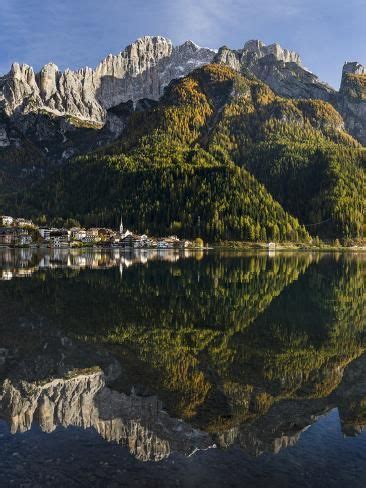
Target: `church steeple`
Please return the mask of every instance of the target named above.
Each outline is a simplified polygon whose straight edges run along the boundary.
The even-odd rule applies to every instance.
[[[121,216],[120,223],[119,231],[120,235],[122,235],[124,230],[122,218],[122,214]]]

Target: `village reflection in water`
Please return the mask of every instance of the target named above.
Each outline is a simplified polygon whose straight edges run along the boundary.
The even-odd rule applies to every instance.
[[[15,278],[30,277],[34,272],[50,269],[67,268],[79,270],[88,268],[93,269],[105,269],[119,267],[122,274],[123,268],[136,264],[145,264],[149,261],[155,260],[160,261],[175,262],[181,259],[192,257],[199,259],[203,258],[204,252],[200,250],[178,249],[112,249],[105,249],[97,250],[93,249],[79,250],[72,250],[60,248],[49,249],[23,248],[22,249],[0,248],[0,280],[6,281]]]

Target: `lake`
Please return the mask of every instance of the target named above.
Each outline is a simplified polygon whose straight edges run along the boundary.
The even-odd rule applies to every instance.
[[[151,487],[366,487],[366,270],[366,253],[269,253],[221,252],[89,250],[82,251],[22,249],[0,249],[0,487],[37,487],[144,486]]]

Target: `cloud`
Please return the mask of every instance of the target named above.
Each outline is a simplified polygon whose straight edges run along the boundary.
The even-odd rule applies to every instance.
[[[233,37],[233,33],[242,37],[242,42],[248,39],[248,31],[252,33],[256,26],[265,25],[267,21],[274,22],[279,20],[283,23],[287,19],[292,19],[301,13],[303,2],[294,0],[284,0],[276,2],[267,0],[255,2],[247,0],[184,0],[168,7],[170,2],[165,2],[169,21],[169,29],[173,37],[180,41],[187,38],[187,32],[197,40],[201,39],[212,44],[221,39]],[[262,37],[267,33],[262,32]]]

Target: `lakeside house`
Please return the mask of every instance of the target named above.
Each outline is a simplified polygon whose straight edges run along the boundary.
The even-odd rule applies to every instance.
[[[16,227],[22,228],[27,227],[34,227],[33,221],[28,219],[22,218],[18,218],[14,220],[13,225]]]
[[[67,247],[69,242],[69,235],[67,230],[65,229],[61,229],[57,230],[51,230],[49,240],[51,248],[52,247]]]
[[[120,238],[120,243],[122,247],[130,247],[132,248],[143,247],[144,241],[141,237],[143,237],[132,233],[128,233],[130,234],[124,236]]]
[[[99,238],[99,228],[89,228],[91,229],[87,229],[86,234],[87,237]]]
[[[16,234],[15,239],[15,245],[20,246],[26,246],[32,243],[32,237],[27,233],[29,232],[22,232],[24,233],[20,233]]]
[[[100,242],[99,233],[99,229],[97,228],[90,228],[92,229],[87,229],[85,233],[85,237],[82,240],[82,242],[92,244]]]
[[[165,240],[159,240],[157,243],[157,248],[160,249],[166,249],[170,246],[169,245]]]
[[[2,227],[4,228],[0,228],[0,244],[7,245],[11,245],[13,241],[13,237],[14,235],[13,230],[12,228]]]
[[[59,247],[64,243],[68,243],[68,232],[66,229],[48,228],[39,228],[38,231],[39,234],[45,242],[49,243],[52,247]]]
[[[14,275],[12,271],[10,270],[1,270],[0,276],[0,280],[3,281],[9,281],[13,279]]]
[[[86,238],[87,232],[86,234],[86,229],[78,229],[73,232],[71,238],[76,241],[81,241],[81,242]]]
[[[14,221],[13,217],[9,216],[0,216],[0,222],[1,226],[7,227],[12,225]]]
[[[38,229],[38,232],[42,238],[46,241],[50,241],[50,237],[52,232],[55,232],[59,229],[53,228],[45,228],[43,227]]]
[[[108,242],[115,237],[116,233],[116,232],[110,229],[106,228],[99,228],[98,231],[98,236],[102,242]]]
[[[76,239],[76,236],[78,236],[80,231],[84,230],[86,232],[85,230],[78,227],[73,227],[68,230],[70,240],[72,240]]]
[[[0,216],[0,225],[4,227],[14,227],[18,228],[31,227],[35,227],[33,222],[31,220],[23,218],[14,218],[11,216],[7,216],[4,215]]]
[[[14,245],[17,246],[21,246],[28,245],[32,242],[32,238],[29,234],[28,230],[19,228],[9,227],[0,228],[0,244],[10,246]]]

